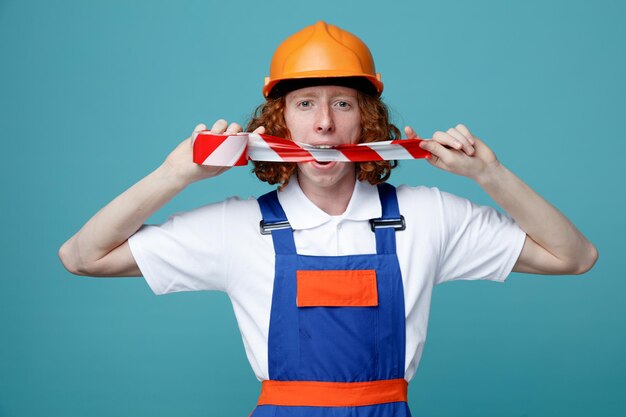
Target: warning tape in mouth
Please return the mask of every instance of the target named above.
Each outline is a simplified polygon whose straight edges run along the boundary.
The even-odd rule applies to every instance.
[[[232,135],[213,134],[209,131],[199,131],[195,137],[193,143],[193,160],[196,164],[216,166],[238,166],[247,165],[248,161],[295,162],[310,162],[314,161],[323,162],[335,161],[344,162],[357,162],[391,160],[402,160],[426,158],[431,154],[419,147],[423,139],[405,139],[356,144],[345,144],[334,146],[319,145],[317,146],[300,143],[270,135],[251,133],[240,133]]]

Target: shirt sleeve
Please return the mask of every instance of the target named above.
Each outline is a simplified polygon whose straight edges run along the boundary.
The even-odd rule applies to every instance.
[[[520,228],[513,219],[491,207],[477,205],[467,200],[441,191],[440,196],[441,219],[441,241],[439,268],[435,283],[456,280],[490,280],[503,282],[510,273],[522,250],[526,235]]]
[[[227,286],[226,265],[227,260],[224,255],[224,226],[223,221],[225,204],[222,202],[201,207],[192,211],[174,214],[162,225],[144,225],[128,240],[131,251],[136,262],[152,291],[158,295],[183,291],[214,290],[224,291]]]

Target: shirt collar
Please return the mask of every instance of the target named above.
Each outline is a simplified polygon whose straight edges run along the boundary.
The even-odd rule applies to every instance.
[[[287,186],[278,192],[278,198],[293,229],[295,230],[310,229],[321,225],[335,218],[342,220],[362,221],[381,217],[382,210],[377,187],[365,182],[357,180],[355,186],[351,199],[346,210],[342,215],[336,216],[331,216],[322,210],[309,200],[301,189],[295,175],[290,180]]]

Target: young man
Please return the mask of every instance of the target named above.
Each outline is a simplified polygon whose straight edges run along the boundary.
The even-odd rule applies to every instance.
[[[256,200],[231,199],[177,215],[161,226],[142,226],[148,217],[192,182],[217,176],[227,168],[199,166],[192,163],[192,136],[181,143],[157,169],[103,208],[60,248],[60,256],[67,269],[75,274],[97,276],[144,276],[155,293],[210,289],[225,291],[231,298],[250,363],[263,388],[254,416],[320,416],[325,415],[410,416],[406,400],[407,384],[415,373],[425,341],[432,286],[455,279],[490,279],[502,282],[511,271],[547,274],[580,274],[591,268],[597,257],[596,250],[566,217],[505,168],[486,144],[460,124],[423,142],[421,146],[432,154],[431,165],[475,180],[511,217],[432,188],[402,186],[397,189],[385,183],[395,163],[387,161],[359,163],[331,162],[283,163],[255,162],[255,173],[260,179],[282,187]],[[400,138],[400,131],[390,123],[380,96],[383,86],[366,45],[353,35],[320,21],[288,38],[276,51],[264,90],[267,101],[259,107],[246,130],[275,135],[314,145],[338,145]],[[240,125],[219,120],[210,128],[215,133],[243,131]],[[417,136],[410,126],[404,130],[409,139]],[[193,133],[207,128],[199,124]]]

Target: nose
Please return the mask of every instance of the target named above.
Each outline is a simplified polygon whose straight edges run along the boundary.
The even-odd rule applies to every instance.
[[[331,111],[330,107],[326,105],[327,106],[323,106],[319,109],[315,123],[315,129],[317,133],[325,134],[330,133],[334,131],[334,122]]]

